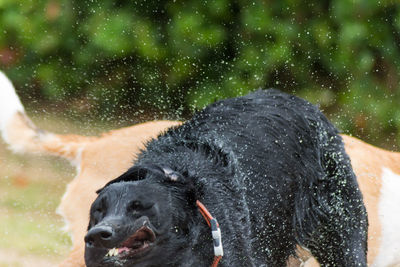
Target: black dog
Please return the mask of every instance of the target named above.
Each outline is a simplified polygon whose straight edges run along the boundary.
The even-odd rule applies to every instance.
[[[301,99],[273,90],[255,92],[246,96],[216,102],[206,108],[180,127],[174,128],[148,143],[146,150],[141,153],[133,167],[99,191],[99,196],[91,207],[89,230],[85,238],[86,244],[85,259],[88,266],[210,266],[214,259],[213,242],[209,228],[196,206],[196,200],[200,200],[218,220],[222,233],[222,242],[225,254],[219,266],[284,266],[289,256],[295,254],[295,245],[299,244],[309,249],[322,266],[366,266],[367,238],[367,217],[357,182],[341,139],[336,130],[316,107]]]

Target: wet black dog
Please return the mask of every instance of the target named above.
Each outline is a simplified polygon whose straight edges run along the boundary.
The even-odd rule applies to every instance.
[[[296,243],[307,247],[323,266],[366,266],[367,217],[357,182],[341,139],[336,130],[316,107],[301,99],[273,90],[255,92],[246,96],[216,102],[206,108],[180,127],[174,128],[149,143],[132,168],[99,191],[98,197],[91,207],[89,230],[85,238],[86,244],[85,259],[88,266],[210,266],[214,258],[213,245],[210,229],[196,207],[196,200],[200,200],[219,221],[225,254],[219,266],[284,266],[288,257],[295,254]]]

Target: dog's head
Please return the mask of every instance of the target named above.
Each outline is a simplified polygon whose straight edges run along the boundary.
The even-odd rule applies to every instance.
[[[99,195],[92,205],[90,212],[90,220],[87,234],[85,238],[86,245],[85,252],[85,259],[87,267],[98,266],[133,266],[137,264],[141,266],[164,266],[167,259],[173,258],[177,251],[185,247],[184,240],[188,233],[190,225],[190,218],[196,210],[194,203],[194,194],[192,188],[182,174],[167,168],[152,166],[150,167],[134,167],[118,178],[110,182],[102,189],[98,191]]]

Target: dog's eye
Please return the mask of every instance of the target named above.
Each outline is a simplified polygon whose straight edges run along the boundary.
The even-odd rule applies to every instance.
[[[141,202],[136,200],[137,201],[133,201],[130,205],[130,209],[133,210],[138,210],[143,209],[143,206]]]
[[[96,214],[102,216],[105,211],[106,211],[107,207],[106,199],[104,198],[103,198],[95,205],[94,212]]]
[[[99,207],[95,209],[95,212],[99,214],[102,214],[103,211],[101,207]]]
[[[94,211],[93,216],[94,214],[93,218],[94,216],[95,220],[101,219],[103,216],[103,212],[104,212],[102,208],[101,207],[97,207]]]
[[[95,208],[91,217],[91,220],[93,220],[93,225],[96,225],[98,222],[103,216],[103,211],[101,207],[97,207],[96,210]]]

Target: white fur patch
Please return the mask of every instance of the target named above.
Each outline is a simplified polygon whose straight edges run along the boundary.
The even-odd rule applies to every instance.
[[[2,133],[3,139],[7,141],[7,136],[5,135],[6,131],[5,131],[8,123],[15,113],[20,112],[24,112],[23,106],[19,99],[11,82],[0,70],[0,130]]]
[[[382,181],[381,196],[379,204],[379,218],[381,223],[382,229],[381,243],[379,253],[371,267],[383,267],[392,266],[396,264],[400,264],[400,187],[400,175],[396,174],[387,168],[383,168],[382,175]]]

